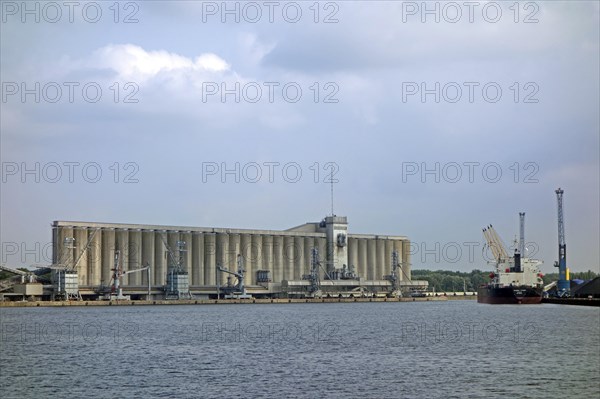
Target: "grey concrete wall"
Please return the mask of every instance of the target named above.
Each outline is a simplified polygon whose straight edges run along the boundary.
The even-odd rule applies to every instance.
[[[311,249],[317,246],[321,261],[326,265],[326,238],[324,233],[308,233],[293,231],[207,229],[201,231],[195,228],[185,230],[149,229],[142,225],[116,225],[90,223],[87,227],[82,221],[73,227],[66,222],[56,222],[53,234],[53,258],[55,263],[73,264],[85,247],[93,231],[97,229],[86,254],[82,256],[77,266],[81,286],[98,286],[102,282],[107,285],[111,281],[115,250],[119,248],[124,271],[139,268],[147,263],[151,265],[150,282],[151,286],[161,286],[166,284],[167,269],[173,262],[168,255],[163,236],[177,259],[177,240],[185,240],[187,251],[184,255],[183,264],[190,276],[191,286],[215,286],[217,277],[216,268],[217,263],[231,270],[237,270],[237,253],[242,255],[246,271],[245,285],[256,285],[256,270],[270,270],[273,282],[278,283],[284,280],[298,280],[309,271]],[[391,272],[391,251],[397,249],[404,268],[400,278],[404,281],[410,274],[410,242],[405,237],[397,236],[349,235],[347,242],[349,261],[348,266],[353,265],[359,276],[368,280],[379,279]],[[123,286],[144,286],[148,283],[146,272],[131,273],[123,279]],[[64,248],[63,244],[66,237],[76,238],[75,249]],[[220,283],[225,284],[227,275],[221,274]]]

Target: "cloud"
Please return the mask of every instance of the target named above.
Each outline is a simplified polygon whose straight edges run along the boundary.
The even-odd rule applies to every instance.
[[[204,53],[193,59],[162,50],[156,51],[147,51],[139,46],[131,44],[121,44],[115,45],[111,44],[96,50],[88,63],[88,67],[105,68],[112,69],[122,78],[140,81],[146,81],[160,74],[189,73],[224,72],[230,70],[230,65],[218,55],[211,53]]]

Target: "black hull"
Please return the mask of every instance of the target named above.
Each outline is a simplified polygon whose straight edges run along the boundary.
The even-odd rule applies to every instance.
[[[542,300],[543,288],[539,287],[540,288],[526,286],[506,287],[499,287],[483,286],[478,288],[478,303],[495,304],[539,304]]]

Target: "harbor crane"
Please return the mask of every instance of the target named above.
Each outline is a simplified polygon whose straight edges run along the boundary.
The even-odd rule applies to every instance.
[[[126,275],[132,273],[136,272],[147,271],[148,283],[148,298],[150,295],[150,265],[148,264],[141,268],[130,270],[124,271],[120,259],[120,250],[115,251],[114,265],[112,277],[112,281],[111,290],[110,294],[106,295],[104,299],[115,300],[129,300],[131,296],[127,295],[123,295],[122,291],[121,282],[121,278]]]
[[[63,243],[63,252],[58,251],[58,255],[54,262],[57,262],[48,268],[52,271],[51,277],[53,288],[53,292],[52,297],[67,300],[82,300],[79,290],[79,286],[77,266],[90,247],[96,234],[99,229],[93,229],[83,249],[82,249],[75,260],[72,254],[76,248],[76,241],[74,237],[65,237]]]
[[[555,192],[557,196],[558,220],[558,261],[553,265],[559,268],[559,278],[557,283],[558,295],[561,296],[568,296],[570,292],[569,271],[566,261],[566,247],[564,227],[563,198],[564,190],[558,188]]]
[[[184,255],[186,251],[186,241],[178,240],[176,244],[178,254],[177,258],[169,245],[164,234],[160,234],[161,238],[167,251],[170,265],[167,274],[167,284],[165,288],[165,299],[192,299],[192,295],[189,288],[189,276],[183,265],[184,261]]]
[[[244,269],[243,258],[241,254],[237,254],[237,272],[226,269],[219,265],[217,267],[219,272],[230,274],[227,278],[227,286],[221,289],[227,293],[224,297],[226,299],[248,299],[253,297],[246,293],[246,289],[244,283],[244,274],[246,270]],[[237,283],[235,284],[232,283],[232,279],[233,277],[237,278]]]
[[[400,288],[399,279],[399,275],[398,271],[402,269],[400,269],[399,255],[397,249],[392,252],[391,258],[392,266],[392,270],[390,275],[384,276],[384,278],[390,281],[391,285],[391,289],[390,296],[393,297],[402,297],[402,293]]]
[[[303,279],[310,281],[309,291],[312,297],[317,298],[321,297],[322,293],[319,272],[319,268],[322,267],[319,257],[318,249],[314,246],[311,250],[311,266],[309,274],[303,275]]]

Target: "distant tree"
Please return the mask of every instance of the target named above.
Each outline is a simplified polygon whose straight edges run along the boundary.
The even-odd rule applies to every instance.
[[[476,269],[469,272],[452,271],[444,270],[437,270],[417,269],[412,271],[412,280],[423,280],[428,281],[430,290],[442,291],[454,291],[452,290],[462,291],[463,287],[463,278],[468,291],[475,291],[481,285],[489,282],[489,271],[483,271]],[[589,280],[598,276],[598,273],[589,270],[585,272],[575,272],[570,274],[570,279],[578,279]],[[543,276],[543,280],[545,285],[558,280],[558,273],[549,273]]]
[[[477,287],[489,280],[488,276],[489,272],[484,272],[480,270],[474,270],[470,272],[450,271],[436,270],[436,271],[420,269],[420,270],[412,270],[412,278],[416,280],[424,280],[428,281],[431,290],[435,287],[436,291],[454,291],[452,290],[462,291],[464,286],[469,291],[473,291],[477,289]]]

